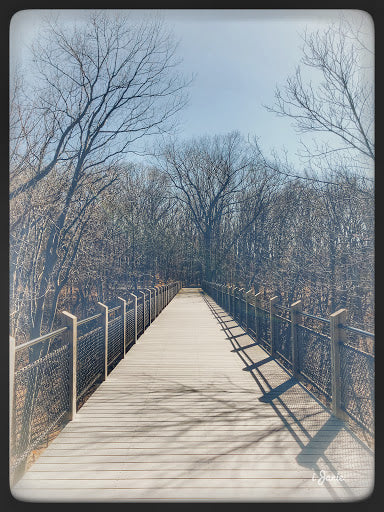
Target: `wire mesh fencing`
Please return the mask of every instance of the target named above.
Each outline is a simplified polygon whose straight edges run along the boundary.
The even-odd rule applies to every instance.
[[[145,307],[144,325],[144,329],[145,329],[149,326],[150,322],[150,303],[149,294],[145,296],[145,303],[144,301]]]
[[[351,332],[346,329],[344,334],[344,338],[340,345],[340,376],[343,383],[341,390],[341,407],[351,418],[367,428],[370,432],[374,432],[374,415],[375,399],[374,394],[375,364],[374,349],[372,335]]]
[[[239,294],[237,302],[238,302],[238,320],[241,326],[245,327],[247,322],[247,317],[246,319],[247,313],[247,309],[246,302],[245,298],[243,294]]]
[[[25,347],[21,346],[15,348],[15,368],[13,382],[11,410],[10,463],[10,469],[11,475],[25,468],[31,455],[43,443],[48,442],[48,436],[64,422],[69,406],[70,347],[65,335],[67,329],[63,327],[58,334],[52,334],[34,345]]]
[[[141,335],[144,331],[144,304],[143,299],[144,298],[140,297],[137,302],[137,336]]]
[[[119,361],[124,355],[124,328],[122,306],[111,309],[108,313],[108,371],[110,371]]]
[[[255,309],[256,319],[258,327],[258,338],[261,344],[269,350],[270,350],[271,346],[271,331],[269,310],[264,307],[258,305]]]
[[[374,434],[374,334],[337,323],[335,332],[331,333],[331,321],[302,311],[300,301],[288,307],[276,303],[277,297],[271,298],[269,303],[259,294],[250,294],[231,286],[225,286],[214,283],[203,282],[203,290],[213,298],[230,315],[255,338],[258,343],[272,355],[279,357],[286,368],[308,384],[325,398],[326,404],[331,405],[334,413],[343,418],[342,411],[369,433]],[[341,313],[346,315],[346,310],[341,310],[330,317]]]
[[[332,393],[331,386],[331,341],[329,333],[320,332],[304,325],[297,325],[298,339],[298,371],[303,376],[312,384],[316,386],[327,398],[331,398]]]
[[[126,350],[130,350],[129,349],[135,342],[135,309],[132,301],[127,307],[126,314]]]
[[[276,331],[275,344],[275,350],[277,354],[284,358],[286,362],[291,369],[292,365],[292,354],[291,331],[291,324],[290,313],[289,309],[275,304],[275,308],[279,311],[274,315],[275,327]]]
[[[78,322],[77,329],[77,362],[76,366],[77,370],[77,400],[79,406],[84,396],[95,383],[102,380],[104,375],[105,347],[105,339],[103,326],[101,322],[102,314],[98,314]]]
[[[72,323],[53,332],[17,346],[11,337],[10,354],[10,471],[12,485],[21,477],[28,465],[34,452],[48,443],[52,434],[58,433],[62,427],[82,405],[125,355],[124,345],[128,350],[149,324],[149,314],[151,306],[153,313],[152,321],[160,311],[155,312],[154,305],[150,303],[148,294],[145,301],[146,309],[145,317],[143,299],[135,301],[122,299],[119,306],[108,307],[101,304],[102,312],[78,321],[73,315],[69,315]],[[167,303],[163,293],[163,309],[181,288],[181,282],[166,285],[169,291]]]
[[[155,309],[155,301],[154,290],[151,295],[151,298],[150,311],[152,321],[154,319],[156,314]]]

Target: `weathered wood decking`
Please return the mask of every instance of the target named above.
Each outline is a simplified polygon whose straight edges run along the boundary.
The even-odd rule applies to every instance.
[[[13,495],[18,499],[29,501],[74,501],[78,502],[159,501],[331,501],[360,499],[370,494],[373,484],[373,453],[300,385],[209,298],[205,299],[200,289],[183,289],[147,330],[128,354],[80,410],[75,420],[70,422],[13,489]]]

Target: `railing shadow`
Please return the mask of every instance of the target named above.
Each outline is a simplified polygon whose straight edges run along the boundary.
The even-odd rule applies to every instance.
[[[302,449],[296,457],[296,461],[302,466],[318,473],[320,472],[319,459],[323,461],[331,472],[335,475],[339,472],[326,453],[341,431],[347,429],[346,424],[333,416],[329,410],[296,379],[290,375],[286,369],[275,359],[268,354],[263,346],[257,340],[253,343],[242,346],[239,340],[249,341],[250,337],[243,336],[248,334],[244,332],[238,333],[245,330],[231,317],[231,325],[224,321],[219,313],[223,310],[208,295],[204,294],[204,299],[227,336],[233,347],[232,352],[236,353],[245,365],[242,371],[248,371],[254,379],[263,395],[259,399],[259,401],[269,404],[278,417],[283,421],[286,429]],[[316,402],[317,411],[308,415],[300,411],[300,403],[292,403],[294,399],[291,395],[283,396],[288,390],[293,390],[294,386],[310,395],[310,399]],[[287,380],[274,387],[269,378],[268,367],[261,368],[272,361],[280,367],[282,375],[286,374]],[[312,435],[313,428],[315,424],[311,424],[311,433],[305,425],[310,417],[314,417],[318,415],[323,415],[324,412],[329,413],[328,419],[321,424],[316,426],[316,433]],[[261,360],[254,361],[248,351],[257,348],[269,355]],[[368,454],[372,455],[371,450],[352,432],[348,430],[348,434],[352,437],[359,447]],[[305,443],[300,439],[292,425],[296,425],[309,441]],[[346,482],[340,482],[348,494],[352,495]],[[326,480],[324,484],[331,494],[335,492]],[[284,416],[279,408],[283,409],[286,414]]]
[[[251,371],[269,362],[273,361],[273,358],[270,356],[267,357],[257,362],[247,366],[243,368],[243,371]],[[248,345],[247,347],[249,348],[253,347],[258,346],[258,344],[254,344],[252,345]],[[237,352],[241,349],[234,349],[236,350],[232,350],[232,352]]]
[[[299,382],[293,376],[291,378],[274,388],[267,392],[261,397],[260,396],[259,401],[266,403],[270,403],[277,398],[286,391],[297,384]],[[259,363],[265,364],[265,359],[252,365],[252,370],[261,366]],[[266,358],[272,360],[274,358]]]
[[[320,457],[328,470],[336,474],[337,469],[325,452],[343,428],[344,424],[330,416],[324,422],[323,413],[326,409],[319,401],[319,411],[294,410],[291,393],[297,385],[301,393],[305,389],[281,366],[281,376],[287,380],[275,386],[269,376],[270,363],[275,364],[275,360],[263,349],[266,358],[254,361],[247,350],[260,349],[257,343],[250,344],[245,333],[233,334],[230,329],[238,329],[236,321],[234,328],[217,315],[218,308],[213,309],[209,299],[204,295],[208,305],[225,332],[233,350],[245,365],[243,370],[249,372],[262,394],[259,400],[267,405],[256,412],[254,401],[239,401],[236,393],[249,392],[249,387],[243,387],[225,375],[221,384],[212,375],[212,383],[186,384],[174,377],[155,375],[150,371],[140,370],[140,378],[152,384],[144,390],[139,387],[114,389],[103,400],[114,407],[114,417],[118,418],[120,408],[123,412],[134,403],[135,422],[131,441],[126,442],[130,450],[141,437],[162,440],[156,447],[144,450],[143,460],[149,460],[152,467],[156,464],[165,485],[182,486],[177,479],[191,478],[191,470],[198,474],[201,469],[210,468],[227,455],[243,454],[258,443],[270,439],[273,444],[262,457],[266,461],[277,445],[284,449],[287,430],[300,448],[299,455],[292,455],[303,469],[317,471],[321,470]],[[167,465],[162,466],[160,456],[157,463],[156,456],[168,455],[167,461],[173,462],[169,447],[174,442],[176,452],[196,445],[193,460],[183,462],[181,467],[174,464],[171,477]],[[86,424],[84,428],[85,436],[77,442],[76,451],[91,454],[96,464],[104,460],[101,454],[99,459],[92,438],[87,438],[86,432],[90,427]],[[101,423],[99,437],[103,436],[105,443],[119,443],[122,436],[129,437],[129,432],[117,425],[107,433]],[[187,442],[201,429],[202,439],[212,438],[217,446],[215,453],[198,451],[199,443]],[[239,419],[244,412],[247,418],[262,419],[270,424],[266,429],[258,430],[251,427],[238,429]],[[337,499],[337,491],[329,482],[323,482],[331,497]],[[353,494],[346,482],[341,482],[345,492],[353,499]],[[136,469],[141,460],[138,454],[131,468]],[[85,405],[83,411],[91,406]],[[204,408],[198,407],[203,402]],[[300,482],[298,487],[306,483]]]

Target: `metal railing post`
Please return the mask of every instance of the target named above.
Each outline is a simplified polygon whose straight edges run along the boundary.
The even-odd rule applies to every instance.
[[[292,366],[293,376],[296,377],[300,374],[299,361],[298,333],[297,327],[301,319],[302,306],[302,302],[303,301],[299,300],[291,304],[290,308],[291,330],[291,335],[292,357]]]
[[[138,298],[135,294],[131,293],[130,294],[134,299],[134,338],[134,343],[137,343],[137,304]]]
[[[126,300],[120,297],[118,297],[118,299],[121,303],[122,312],[123,328],[123,358],[125,358],[126,348],[126,321],[127,317],[126,312]]]
[[[77,411],[77,321],[77,317],[73,315],[66,311],[61,311],[64,316],[64,322],[68,329],[67,333],[70,350],[70,362],[69,366],[70,382],[70,389],[69,412],[69,420],[73,420],[75,418]]]
[[[100,309],[102,314],[101,319],[104,332],[104,379],[105,381],[108,375],[108,306],[100,302],[98,302],[99,308]]]
[[[260,311],[259,313],[260,305],[260,301],[262,293],[263,292],[258,292],[258,293],[254,295],[254,299],[255,317],[255,331],[256,339],[259,343],[260,341]]]
[[[270,299],[270,338],[271,350],[271,354],[272,358],[275,354],[276,340],[276,321],[275,314],[276,312],[274,304],[278,301],[278,296],[275,296]]]
[[[347,309],[341,309],[330,315],[330,326],[331,348],[331,362],[332,372],[331,376],[332,402],[332,413],[340,419],[344,419],[345,416],[341,407],[341,389],[340,366],[340,344],[345,341],[345,331],[339,327],[341,325],[346,324]]]

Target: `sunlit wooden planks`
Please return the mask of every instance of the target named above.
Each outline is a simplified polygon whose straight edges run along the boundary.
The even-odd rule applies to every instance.
[[[220,323],[198,289],[182,290],[145,332],[138,342],[81,409],[76,417],[49,446],[13,490],[15,498],[28,501],[177,501],[331,501],[360,499],[370,492],[373,481],[373,454],[340,421],[335,418],[260,347],[253,342],[235,322]],[[321,472],[333,480],[321,482]],[[222,315],[222,310],[211,302],[211,306]]]

